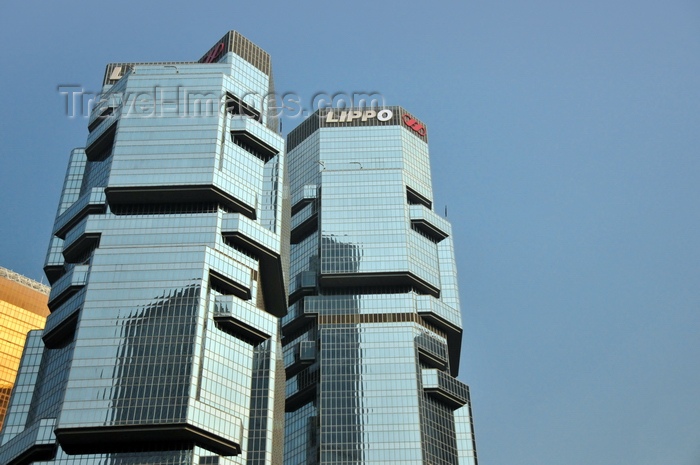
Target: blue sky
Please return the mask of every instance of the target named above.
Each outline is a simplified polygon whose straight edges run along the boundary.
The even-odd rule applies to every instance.
[[[390,105],[403,105],[429,127],[436,211],[447,206],[456,244],[465,334],[460,378],[471,385],[480,465],[659,465],[697,465],[700,461],[700,241],[700,159],[700,4],[689,0],[577,2],[495,0],[456,2],[264,2],[216,1],[200,3],[176,1],[52,2],[29,0],[0,6],[0,92],[0,265],[39,280],[69,151],[85,142],[87,120],[67,117],[58,85],[75,85],[98,92],[106,62],[196,60],[229,29],[236,29],[272,54],[277,91],[297,93],[307,103],[317,92],[379,92]],[[288,118],[283,122],[285,133],[301,120]]]

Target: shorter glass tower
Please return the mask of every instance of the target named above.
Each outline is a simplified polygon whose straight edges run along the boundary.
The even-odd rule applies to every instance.
[[[455,378],[459,365],[462,329],[451,228],[448,222],[434,212],[426,125],[400,107],[349,110],[327,109],[318,111],[290,133],[287,140],[292,216],[289,314],[283,318],[283,343],[287,378],[285,464],[327,464],[476,465],[476,457],[468,387]]]
[[[0,267],[0,428],[2,427],[10,396],[15,380],[27,334],[30,330],[43,328],[49,312],[47,304],[50,287],[44,285],[4,268]]]

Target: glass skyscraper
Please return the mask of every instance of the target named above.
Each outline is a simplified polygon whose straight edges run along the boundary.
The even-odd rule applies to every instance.
[[[49,287],[0,266],[0,428],[2,427],[10,396],[28,331],[43,328],[49,311],[47,305]]]
[[[401,107],[319,110],[290,133],[285,146],[276,116],[270,112],[274,90],[269,54],[231,30],[196,62],[112,63],[106,67],[101,97],[90,114],[86,146],[71,153],[44,268],[51,285],[45,329],[29,333],[0,440],[0,465],[263,465],[340,464],[477,465],[468,386],[457,380],[462,329],[450,223],[434,212],[426,125]]]
[[[30,333],[0,441],[0,463],[7,465],[36,463],[63,465],[150,465],[281,464],[283,447],[284,372],[278,324],[287,311],[289,208],[285,192],[284,141],[278,133],[279,122],[265,112],[266,96],[274,90],[269,55],[236,32],[228,33],[197,62],[113,63],[106,68],[103,93],[89,119],[86,147],[72,151],[45,264],[52,287],[48,303],[51,312],[44,330]]]
[[[286,374],[285,464],[396,464],[429,465],[477,464],[468,387],[455,378],[459,365],[462,328],[450,223],[434,212],[426,126],[402,107],[347,110],[335,109],[319,110],[289,134],[287,141],[292,216],[291,236],[289,313],[281,320]]]

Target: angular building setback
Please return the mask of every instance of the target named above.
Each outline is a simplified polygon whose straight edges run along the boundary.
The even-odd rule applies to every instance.
[[[45,266],[52,288],[48,304],[51,311],[44,330],[29,335],[0,443],[0,464],[148,465],[281,464],[283,447],[284,375],[278,324],[287,311],[289,211],[284,186],[286,177],[284,147],[277,120],[266,115],[264,97],[274,90],[269,55],[236,32],[230,31],[197,62],[113,63],[106,68],[102,98],[91,115],[86,146],[71,153]]]
[[[43,328],[49,312],[47,305],[49,287],[0,266],[0,428],[2,427],[10,396],[15,380],[21,356],[28,331]]]
[[[459,363],[462,328],[450,223],[434,212],[426,126],[401,107],[351,110],[320,109],[287,136],[287,146],[292,210],[289,313],[281,320],[286,374],[285,459],[286,465],[327,464],[477,465],[468,386],[456,379]]]

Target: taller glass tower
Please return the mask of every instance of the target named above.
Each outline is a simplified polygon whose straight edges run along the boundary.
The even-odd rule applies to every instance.
[[[344,110],[319,110],[288,135],[287,143],[292,211],[289,314],[282,319],[286,382],[285,464],[326,464],[477,465],[468,387],[456,379],[459,363],[462,328],[450,223],[434,212],[426,126],[400,106],[374,109]]]
[[[106,68],[102,98],[90,115],[86,146],[71,153],[45,266],[52,287],[48,304],[51,311],[44,330],[30,333],[0,441],[0,464],[11,465],[34,463],[68,465],[281,464],[283,445],[284,375],[277,322],[286,313],[289,213],[285,192],[284,142],[278,132],[278,121],[265,113],[265,97],[274,91],[269,54],[231,30],[197,62],[113,63]]]

